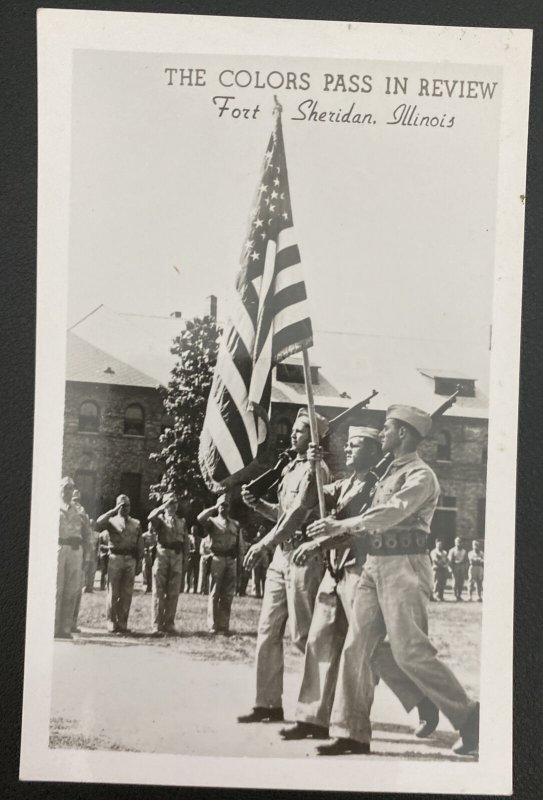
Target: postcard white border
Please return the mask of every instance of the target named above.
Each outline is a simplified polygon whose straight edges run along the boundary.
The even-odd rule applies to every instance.
[[[38,14],[39,158],[38,289],[35,432],[24,701],[20,775],[23,780],[44,780],[329,790],[509,794],[512,790],[512,698],[513,582],[518,385],[526,156],[532,31],[378,24],[82,11],[40,10]],[[218,758],[48,749],[53,642],[51,634],[54,611],[54,562],[44,530],[56,524],[63,427],[66,299],[70,195],[71,79],[72,52],[77,48],[145,52],[225,53],[255,55],[255,41],[261,55],[311,57],[381,59],[413,62],[434,60],[503,66],[503,87],[496,250],[487,499],[487,558],[494,563],[486,578],[486,596],[482,642],[481,751],[478,763],[415,762],[380,760],[307,760]]]

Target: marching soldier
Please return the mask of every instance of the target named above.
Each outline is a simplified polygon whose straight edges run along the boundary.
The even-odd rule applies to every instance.
[[[135,576],[141,571],[143,552],[143,542],[140,522],[130,516],[130,500],[127,495],[122,494],[117,497],[115,507],[99,517],[96,524],[97,531],[106,531],[109,550],[107,581],[107,603],[106,610],[108,631],[115,633],[128,633],[128,619],[133,592]]]
[[[198,515],[198,522],[202,524],[210,539],[210,547],[212,555],[210,570],[210,584],[207,621],[209,632],[215,634],[229,634],[229,629],[231,606],[235,594],[237,581],[237,570],[243,556],[243,541],[238,523],[229,517],[229,502],[225,493],[219,496],[215,506],[204,510]]]
[[[88,547],[88,529],[83,518],[72,502],[72,498],[75,487],[73,480],[69,477],[64,477],[61,482],[59,531],[58,540],[57,563],[56,605],[55,614],[55,638],[71,639],[74,616],[77,600],[81,593],[81,581],[83,556]]]
[[[327,562],[328,567],[319,588],[305,652],[303,677],[295,716],[297,721],[295,725],[279,732],[284,740],[327,738],[331,712],[337,680],[340,657],[347,632],[354,594],[366,557],[364,542],[359,539],[350,547],[345,545],[329,552]],[[334,517],[350,516],[349,507],[363,491],[368,470],[377,462],[380,452],[380,435],[376,428],[352,425],[349,430],[347,443],[345,447],[346,466],[353,469],[352,476],[324,487],[326,505],[331,508]],[[415,732],[418,737],[428,737],[436,728],[438,721],[438,710],[404,674],[399,674],[388,644],[382,641],[372,656],[374,670],[397,695],[407,712],[418,706],[420,722]],[[295,562],[305,552],[312,548],[310,542],[293,555]],[[310,445],[310,459],[313,455],[314,446]]]
[[[311,524],[309,533],[321,547],[330,548],[334,538],[343,535],[366,538],[369,553],[354,594],[350,625],[340,661],[338,681],[332,710],[330,731],[336,740],[317,748],[320,755],[337,755],[370,752],[371,729],[370,716],[374,693],[373,655],[380,642],[388,635],[393,655],[399,667],[440,710],[461,734],[453,749],[456,754],[470,754],[478,748],[479,728],[479,705],[470,699],[452,672],[437,658],[436,651],[427,636],[428,624],[427,607],[432,585],[432,572],[426,549],[426,542],[440,490],[435,474],[416,452],[419,443],[431,430],[431,416],[411,406],[392,406],[388,411],[382,434],[382,452],[393,454],[394,459],[378,485],[369,510],[357,517],[336,521],[329,517]]]
[[[186,520],[177,516],[178,501],[176,495],[170,492],[164,495],[162,505],[153,510],[148,518],[157,532],[157,547],[153,570],[153,635],[175,634],[175,616],[184,573],[183,565],[188,560],[189,544]]]
[[[468,561],[467,551],[462,546],[462,540],[459,538],[455,538],[454,547],[448,552],[448,558],[454,581],[454,593],[457,602],[463,601],[462,594],[467,573]]]
[[[324,561],[319,553],[302,566],[295,565],[292,558],[295,550],[304,538],[301,528],[308,520],[318,501],[315,474],[315,464],[306,457],[311,436],[307,409],[300,409],[291,433],[291,442],[298,455],[284,468],[279,485],[277,506],[255,499],[246,489],[242,489],[242,497],[245,503],[276,523],[273,529],[260,541],[252,545],[245,558],[245,566],[250,569],[267,556],[268,547],[275,546],[275,553],[268,569],[258,629],[256,653],[256,697],[252,712],[237,718],[239,723],[282,721],[284,717],[282,703],[284,658],[283,653],[283,635],[288,618],[292,642],[300,651],[304,652],[318,589],[324,570]],[[320,437],[324,436],[328,427],[326,419],[317,415],[317,421]],[[328,479],[328,470],[323,463],[324,478]]]
[[[481,548],[479,541],[473,539],[472,546],[472,550],[468,553],[469,569],[468,575],[469,583],[469,600],[472,600],[473,594],[477,589],[478,601],[482,603],[484,566],[484,554]]]
[[[437,540],[435,548],[430,552],[430,556],[434,577],[434,585],[433,589],[434,595],[439,601],[444,601],[444,593],[449,573],[448,560],[448,553],[441,540]]]

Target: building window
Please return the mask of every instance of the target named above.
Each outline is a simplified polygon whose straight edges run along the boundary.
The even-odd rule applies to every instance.
[[[442,430],[437,433],[435,438],[437,443],[436,458],[439,461],[451,461],[451,438],[450,433],[446,430]]]
[[[124,433],[130,435],[144,436],[144,427],[145,421],[143,408],[138,404],[133,404],[128,406],[125,412],[124,423]]]
[[[441,495],[432,522],[431,528],[433,539],[442,541],[447,549],[453,546],[456,535],[456,518],[457,514],[456,501],[456,497]]]
[[[79,432],[98,432],[99,428],[99,408],[97,404],[92,401],[86,401],[81,404],[79,411],[78,428]]]
[[[287,362],[282,362],[277,365],[276,376],[277,381],[288,383],[303,384],[305,383],[303,366],[302,364]],[[310,366],[310,371],[311,381],[314,386],[319,384],[319,366]]]
[[[125,494],[129,497],[131,504],[131,514],[136,516],[139,512],[140,506],[142,475],[140,473],[130,472],[121,473],[120,488],[120,493]]]
[[[291,429],[291,425],[288,419],[282,419],[277,422],[276,427],[276,443],[278,448],[282,450],[289,448],[290,442]]]
[[[434,377],[435,385],[435,393],[439,395],[448,396],[453,394],[458,388],[460,397],[475,397],[475,380],[473,379],[440,377],[436,376]]]
[[[75,472],[74,480],[76,488],[79,490],[81,497],[81,504],[85,509],[89,516],[94,518],[96,515],[96,473],[94,470],[80,469]]]

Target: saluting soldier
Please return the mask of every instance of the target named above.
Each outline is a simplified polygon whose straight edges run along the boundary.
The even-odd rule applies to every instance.
[[[116,506],[99,517],[96,524],[97,531],[107,531],[109,552],[107,580],[107,600],[106,613],[108,631],[115,633],[128,633],[128,619],[133,592],[135,576],[141,571],[143,552],[143,541],[140,521],[130,516],[131,503],[127,494],[120,494],[116,499]]]
[[[292,561],[293,552],[304,539],[302,528],[309,519],[318,502],[314,462],[307,459],[310,434],[308,410],[302,408],[298,413],[291,435],[292,446],[296,451],[296,457],[284,468],[278,489],[278,505],[255,499],[246,489],[242,489],[242,497],[245,503],[276,523],[273,529],[258,542],[252,545],[245,558],[245,566],[250,569],[267,556],[268,548],[275,547],[275,552],[267,573],[258,631],[256,654],[256,691],[255,704],[251,712],[238,718],[239,723],[282,721],[284,717],[282,702],[284,661],[283,648],[283,633],[288,619],[292,643],[304,653],[318,588],[324,572],[324,562],[319,552],[301,567]],[[317,415],[319,437],[323,438],[328,428],[327,419]],[[325,481],[330,477],[326,465],[322,464]]]
[[[295,715],[296,724],[279,732],[282,738],[288,740],[328,738],[330,717],[337,680],[340,657],[347,632],[354,594],[366,557],[365,541],[358,539],[350,546],[344,545],[328,552],[327,569],[319,588],[305,652],[303,677]],[[345,450],[346,466],[353,470],[350,477],[337,481],[324,487],[325,500],[334,517],[349,516],[349,508],[365,488],[365,479],[370,468],[375,465],[381,453],[379,429],[365,426],[350,426]],[[391,653],[389,644],[382,641],[371,658],[374,670],[397,696],[407,712],[418,706],[419,724],[415,732],[418,737],[428,737],[437,727],[439,715],[436,707],[405,674],[400,673]],[[294,555],[294,560],[303,563],[307,555],[319,545],[308,541]],[[319,455],[310,444],[309,458]]]
[[[83,518],[72,502],[75,485],[71,477],[64,477],[61,482],[59,528],[57,558],[57,575],[55,621],[55,638],[72,639],[72,628],[74,624],[74,615],[77,600],[81,593],[81,578],[84,553],[88,547],[88,536],[89,530]]]
[[[389,408],[382,434],[382,452],[393,454],[394,459],[378,485],[369,510],[357,517],[344,520],[323,519],[313,523],[308,532],[324,547],[331,547],[334,536],[343,535],[367,538],[368,556],[354,594],[350,624],[340,663],[338,681],[332,710],[330,731],[335,740],[316,749],[322,756],[370,752],[371,728],[370,717],[375,685],[372,656],[380,642],[388,635],[393,655],[400,668],[459,730],[461,736],[452,748],[456,754],[470,754],[478,748],[479,726],[479,704],[470,699],[452,672],[439,658],[427,635],[428,623],[427,606],[432,588],[432,571],[426,548],[432,518],[441,491],[435,474],[416,452],[418,445],[431,429],[431,417],[416,407],[396,405]]]
[[[229,634],[231,607],[237,586],[237,572],[243,557],[243,541],[238,523],[229,516],[230,505],[226,494],[221,494],[214,506],[204,510],[198,516],[198,522],[202,524],[210,539],[211,560],[210,565],[210,583],[207,622],[209,632],[213,634]]]
[[[185,519],[177,516],[178,501],[175,493],[169,492],[164,495],[162,504],[151,512],[148,517],[157,533],[157,544],[156,555],[153,567],[153,617],[152,621],[153,635],[176,634],[175,619],[178,600],[184,575],[184,564],[188,560],[189,544],[187,525]]]

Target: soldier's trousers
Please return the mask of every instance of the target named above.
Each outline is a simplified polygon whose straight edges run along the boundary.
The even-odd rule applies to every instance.
[[[260,707],[275,708],[282,706],[284,658],[283,649],[283,637],[288,619],[291,639],[293,643],[301,652],[305,651],[306,644],[318,589],[324,572],[324,565],[321,556],[314,557],[305,566],[296,566],[292,561],[293,551],[285,552],[279,545],[275,551],[273,559],[268,569],[258,629],[256,652],[256,694],[255,705]]]
[[[434,585],[433,590],[436,595],[441,599],[443,599],[443,595],[445,590],[448,576],[448,571],[447,567],[439,566],[433,567],[434,579]]]
[[[456,599],[461,597],[464,586],[466,575],[465,569],[464,565],[455,566],[452,566],[452,568],[454,583],[454,592]]]
[[[305,652],[303,677],[295,716],[296,720],[328,727],[336,688],[341,654],[347,633],[356,586],[360,578],[360,567],[347,567],[338,585],[327,570],[319,587]],[[382,641],[376,647],[372,657],[372,665],[377,677],[381,678],[396,695],[406,710],[410,712],[424,697],[419,688],[400,670],[393,657],[389,643]]]
[[[146,591],[151,593],[152,589],[152,573],[153,563],[152,554],[149,552],[145,552],[143,560],[143,581],[146,586]]]
[[[152,598],[153,614],[153,631],[172,631],[175,626],[175,618],[178,600],[181,589],[183,574],[183,553],[177,553],[173,550],[158,545],[153,570],[153,594]]]
[[[470,599],[475,590],[477,590],[478,597],[482,599],[483,579],[484,566],[470,566],[468,574]]]
[[[82,558],[82,547],[74,549],[69,545],[58,545],[57,558],[57,575],[55,621],[55,636],[70,634],[73,624],[74,613],[77,597],[81,590]]]
[[[208,607],[207,622],[209,630],[227,632],[229,628],[231,607],[236,590],[237,576],[237,559],[227,556],[212,555],[210,575],[211,573]]]
[[[77,630],[78,626],[78,621],[82,595],[83,589],[85,585],[85,574],[86,562],[82,560],[82,564],[80,574],[80,586],[79,590],[76,595],[74,609],[72,624],[72,632]]]
[[[259,598],[263,596],[266,581],[267,567],[257,563],[253,570],[253,585],[255,596]]]
[[[198,593],[207,595],[209,592],[210,572],[212,556],[210,555],[204,555],[206,556],[201,556],[200,563],[198,583],[197,589]]]
[[[186,575],[186,591],[190,593],[192,585],[192,592],[196,594],[198,585],[200,562],[200,556],[198,552],[194,553],[190,553]]]
[[[94,588],[94,583],[97,566],[97,560],[95,555],[94,555],[84,563],[84,586],[87,592],[93,592]]]
[[[127,629],[128,618],[131,604],[135,577],[136,559],[129,555],[116,555],[110,553],[108,562],[107,585],[107,599],[106,612],[108,629],[114,631],[123,631]]]
[[[330,734],[335,737],[351,738],[361,742],[369,742],[371,738],[370,714],[373,701],[375,680],[372,660],[375,652],[387,633],[394,658],[399,667],[428,698],[432,701],[457,729],[462,727],[475,706],[449,668],[438,659],[436,652],[427,635],[428,626],[427,607],[432,585],[432,571],[427,554],[416,555],[368,557],[360,579],[355,588],[349,628],[340,662],[338,681],[331,716]]]

